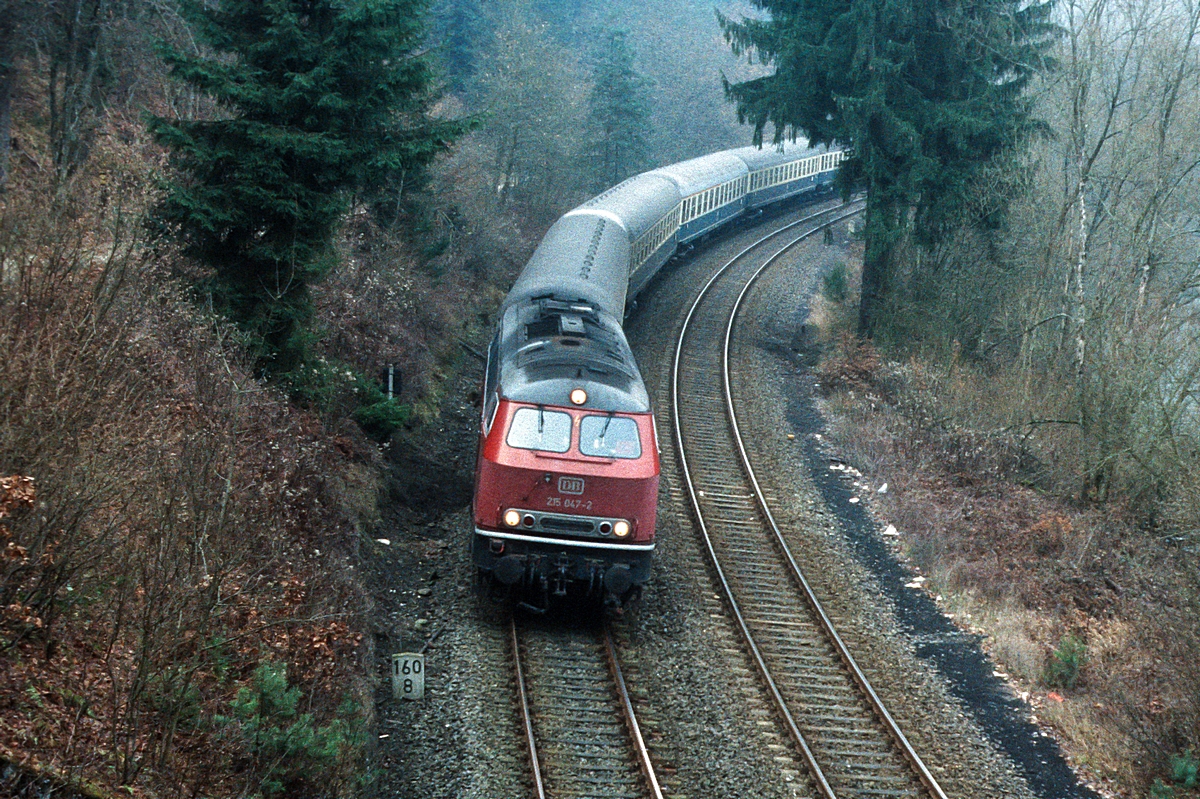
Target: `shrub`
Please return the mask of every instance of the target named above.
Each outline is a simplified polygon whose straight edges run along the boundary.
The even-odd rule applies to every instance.
[[[1195,755],[1194,750],[1189,749],[1185,752],[1172,756],[1170,763],[1171,769],[1171,778],[1174,783],[1188,789],[1194,788],[1200,785],[1200,762]]]
[[[832,303],[841,304],[846,300],[848,288],[846,265],[840,263],[822,275],[822,295]]]
[[[1069,633],[1061,639],[1058,647],[1051,655],[1046,667],[1043,679],[1047,686],[1068,689],[1073,689],[1078,683],[1087,658],[1087,645],[1081,638]]]
[[[384,441],[395,431],[408,422],[412,416],[412,405],[402,403],[395,399],[390,399],[370,383],[367,388],[361,404],[353,413],[353,418],[367,434],[377,441]]]
[[[340,362],[317,357],[280,377],[292,399],[298,404],[311,410],[323,417],[335,417],[344,416],[359,403],[358,394],[363,381],[352,368]]]
[[[1160,779],[1156,779],[1151,788],[1148,795],[1148,799],[1174,799],[1175,795],[1175,791],[1171,786],[1167,785]]]
[[[253,759],[252,791],[267,797],[285,793],[296,796],[321,796],[336,793],[335,782],[338,762],[344,754],[362,745],[363,737],[358,725],[348,719],[345,707],[341,717],[324,726],[315,725],[312,714],[299,714],[297,709],[301,696],[299,687],[289,685],[285,665],[264,660],[256,669],[250,686],[241,688],[231,706],[232,716],[215,716],[217,726],[229,726],[226,734],[238,737]]]
[[[251,673],[267,649],[290,662],[315,714],[331,707],[343,690],[361,691],[352,657],[361,596],[353,573],[339,567],[352,525],[342,509],[344,463],[328,432],[250,376],[228,328],[203,315],[168,276],[169,253],[151,261],[111,203],[60,201],[54,191],[29,191],[0,205],[0,567],[0,668],[10,683],[36,691],[41,707],[24,693],[16,698],[28,712],[13,732],[23,759],[51,762],[104,782],[107,790],[137,782],[164,796],[194,795],[229,779],[225,768],[246,754],[213,746],[212,719],[228,679]],[[347,618],[329,657],[311,651],[310,620],[335,612]],[[64,713],[47,696],[66,696],[82,713]],[[42,661],[61,662],[66,652],[71,668],[47,668]],[[107,675],[80,684],[78,674]],[[94,752],[108,752],[101,767]]]
[[[294,400],[326,419],[335,420],[350,415],[365,433],[377,441],[383,441],[412,418],[412,406],[395,399],[389,399],[377,385],[346,364],[321,357],[282,376]]]

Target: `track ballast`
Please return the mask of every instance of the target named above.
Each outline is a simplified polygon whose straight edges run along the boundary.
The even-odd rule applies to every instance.
[[[841,219],[861,211],[860,204],[815,213],[763,237],[719,269],[698,296],[683,325],[677,345],[672,378],[672,410],[679,457],[699,532],[720,588],[783,721],[808,768],[819,797],[928,797],[944,799],[944,793],[875,694],[809,587],[770,512],[771,502],[758,485],[739,434],[730,382],[729,348],[739,308],[755,278],[787,249]],[[767,247],[791,230],[788,242],[766,257]]]
[[[535,799],[664,799],[643,739],[607,625],[590,629],[554,627],[543,629],[511,620],[511,642],[522,724],[526,735]]]

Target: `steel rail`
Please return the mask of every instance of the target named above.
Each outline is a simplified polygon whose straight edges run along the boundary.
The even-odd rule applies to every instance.
[[[609,626],[605,624],[601,632],[607,665],[620,705],[622,718],[641,774],[645,781],[651,799],[665,799],[639,725],[625,678],[620,666]],[[534,728],[534,713],[526,680],[526,674],[522,661],[520,639],[515,618],[510,616],[510,635],[517,682],[519,702],[534,783],[534,799],[547,799],[546,781],[536,739],[537,735]]]
[[[701,290],[686,316],[679,335],[672,370],[672,400],[676,446],[691,503],[710,558],[741,633],[749,648],[757,667],[771,694],[790,734],[800,750],[815,784],[825,799],[838,799],[793,716],[751,632],[721,565],[706,525],[684,449],[679,410],[679,379],[684,340],[692,320],[701,302],[715,283],[732,265],[767,241],[786,231],[830,214],[839,209],[826,209],[792,222],[762,237],[735,255],[713,274]],[[812,228],[788,243],[773,256],[772,260],[821,229],[823,224]]]
[[[643,774],[654,799],[664,799],[657,777],[641,732],[623,674],[618,661],[616,652],[608,624],[605,623],[603,632],[608,662],[620,697],[625,718],[638,758]]]
[[[730,348],[734,326],[741,307],[751,288],[782,251],[759,266],[742,288],[730,314],[723,343],[722,368],[727,415],[744,470],[753,488],[757,502],[766,517],[791,573],[803,592],[805,598],[853,679],[867,698],[878,718],[926,787],[936,799],[947,799],[946,795],[887,709],[834,626],[796,561],[770,509],[749,459],[737,420],[732,394],[730,374]]]
[[[531,767],[534,777],[535,799],[546,799],[545,789],[532,722],[532,718],[521,660],[518,636],[515,619],[510,616],[510,634],[516,673],[520,708],[525,730],[526,739],[530,755]]]

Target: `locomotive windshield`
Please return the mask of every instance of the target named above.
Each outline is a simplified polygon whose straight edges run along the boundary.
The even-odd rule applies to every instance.
[[[611,458],[635,459],[641,456],[640,436],[636,422],[632,419],[621,417],[588,415],[581,420],[580,433],[580,450],[583,455]]]
[[[519,408],[514,414],[506,439],[508,445],[515,448],[545,451],[559,453],[567,452],[571,442],[572,420],[570,414],[554,411],[548,411],[541,408]]]

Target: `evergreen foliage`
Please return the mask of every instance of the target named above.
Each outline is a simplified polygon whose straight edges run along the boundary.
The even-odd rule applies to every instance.
[[[844,191],[859,180],[867,186],[866,251],[859,324],[862,334],[873,334],[878,312],[891,287],[893,248],[908,234],[927,246],[964,220],[962,214],[979,171],[1040,129],[1025,89],[1032,75],[1047,65],[1044,54],[1057,30],[1049,20],[1051,3],[1022,0],[976,0],[967,4],[945,0],[753,0],[755,6],[770,14],[767,20],[719,18],[734,52],[774,66],[773,74],[726,86],[727,97],[736,102],[740,121],[753,124],[756,144],[761,142],[766,124],[772,124],[775,143],[800,133],[815,144],[837,142],[854,148],[839,177]]]
[[[440,0],[434,8],[434,30],[449,88],[457,92],[466,91],[476,71],[479,53],[489,29],[479,0]]]
[[[1087,646],[1085,641],[1077,636],[1068,634],[1061,639],[1058,647],[1051,655],[1047,662],[1043,679],[1047,686],[1068,689],[1074,689],[1079,682],[1082,670],[1087,660]]]
[[[588,157],[597,190],[603,190],[640,171],[649,164],[650,123],[649,82],[634,69],[634,52],[627,42],[625,31],[609,30],[601,34],[602,43],[593,68],[593,86],[589,99],[589,126]]]
[[[316,725],[312,714],[299,712],[301,688],[289,685],[286,668],[283,664],[265,661],[255,670],[251,686],[240,688],[231,706],[232,715],[215,717],[216,724],[224,729],[224,735],[240,738],[254,760],[250,777],[256,796],[268,797],[281,794],[317,796],[330,795],[328,780],[338,759],[348,750],[361,747],[363,743],[361,725],[346,719],[348,708],[343,708],[343,716],[324,726]]]
[[[152,118],[149,128],[159,142],[169,147],[175,176],[150,222],[156,233],[178,241],[187,255],[213,268],[212,278],[203,286],[216,308],[238,323],[258,350],[262,370],[281,375],[302,365],[309,349],[310,286],[322,278],[334,264],[333,238],[354,194],[380,195],[408,183],[470,125],[465,122],[432,120],[427,113],[433,101],[431,63],[420,51],[427,0],[223,0],[218,4],[185,0],[183,7],[206,51],[198,55],[175,50],[164,52],[175,76],[216,100],[227,115],[217,119]]]

